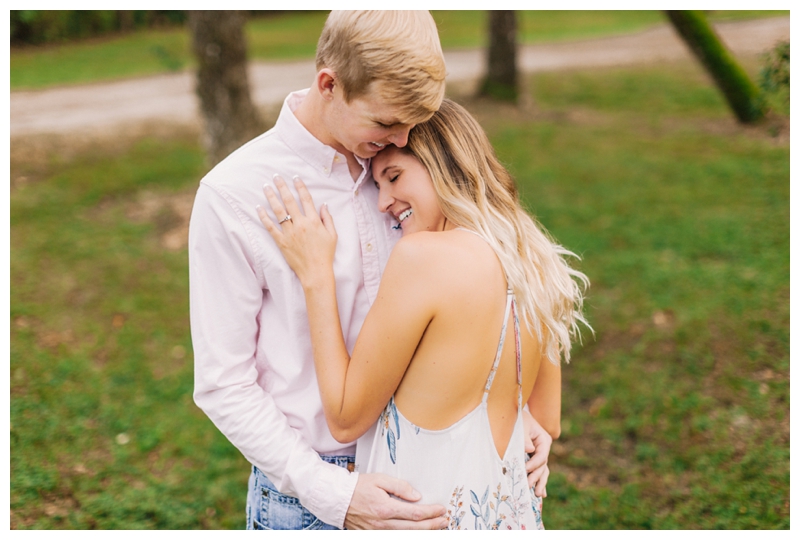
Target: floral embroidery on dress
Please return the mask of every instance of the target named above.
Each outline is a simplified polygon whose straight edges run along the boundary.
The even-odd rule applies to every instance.
[[[497,530],[503,523],[506,519],[505,514],[500,513],[500,504],[507,501],[508,495],[501,495],[501,488],[502,484],[498,484],[497,491],[492,493],[493,500],[488,500],[489,492],[489,487],[487,486],[480,500],[475,492],[470,489],[470,495],[474,504],[469,505],[471,512],[475,518],[475,524],[474,528],[477,530]]]
[[[463,486],[455,488],[455,489],[450,500],[450,507],[447,512],[448,524],[448,530],[462,530],[461,522],[465,514],[465,510],[462,510],[463,502],[461,499],[463,492]]]
[[[505,502],[510,508],[515,521],[519,523],[523,520],[523,515],[526,511],[525,498],[525,490],[528,489],[526,476],[524,473],[524,468],[521,467],[517,458],[513,458],[510,462],[508,461],[504,462],[503,473],[508,479],[512,496],[510,501]],[[516,492],[519,487],[519,493]]]
[[[526,529],[525,522],[525,515],[528,510],[525,494],[527,483],[524,469],[520,466],[518,458],[504,462],[502,471],[506,481],[498,483],[496,489],[490,493],[488,485],[480,496],[475,490],[470,490],[471,503],[469,508],[474,519],[474,529],[479,530],[497,530],[501,528],[514,529]],[[461,509],[463,503],[461,499],[464,487],[460,486],[454,489],[447,512],[448,522],[448,529],[461,529],[461,521],[466,512]],[[542,529],[541,518],[541,511],[542,507],[541,498],[536,497],[531,509],[536,517],[537,528]]]
[[[535,495],[533,488],[531,488],[532,508],[536,524],[536,528],[539,530],[546,530],[543,524],[542,515],[543,502],[542,498]]]
[[[387,446],[388,444],[390,458],[393,464],[396,463],[396,442],[400,437],[399,419],[397,409],[394,402],[394,398],[392,397],[381,415],[379,422],[381,425],[381,437],[385,431],[387,434]],[[390,416],[394,421],[394,431],[390,423]]]

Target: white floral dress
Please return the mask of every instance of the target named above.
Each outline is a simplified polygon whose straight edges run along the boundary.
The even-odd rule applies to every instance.
[[[522,386],[520,356],[519,323],[513,293],[509,289],[500,340],[492,369],[488,377],[481,403],[458,422],[443,430],[427,430],[414,425],[401,414],[392,398],[379,419],[372,443],[366,472],[384,473],[407,481],[422,494],[422,504],[440,504],[447,507],[448,529],[544,529],[541,516],[542,500],[527,486],[522,416]],[[513,313],[519,395],[517,419],[504,457],[499,456],[492,437],[487,408],[487,399],[502,353],[509,313]]]

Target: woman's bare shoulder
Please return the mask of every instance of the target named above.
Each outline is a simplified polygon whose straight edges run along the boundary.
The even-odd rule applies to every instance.
[[[468,257],[479,255],[491,255],[493,252],[487,243],[474,234],[460,230],[451,230],[442,232],[419,232],[405,236],[398,241],[390,256],[405,260],[452,260],[453,258]]]
[[[498,272],[502,275],[502,269],[492,249],[488,243],[473,233],[461,230],[451,230],[442,232],[419,232],[405,236],[397,243],[391,254],[387,271],[391,267],[400,267],[411,276],[437,281],[443,276],[447,276],[448,283],[454,285],[463,280],[467,282]]]

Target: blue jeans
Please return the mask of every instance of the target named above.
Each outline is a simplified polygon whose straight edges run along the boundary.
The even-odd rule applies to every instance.
[[[253,465],[248,485],[247,508],[247,530],[338,530],[337,528],[321,521],[307,509],[301,505],[299,499],[280,493],[266,475]],[[354,456],[319,456],[325,461],[346,468],[348,464],[354,462]]]

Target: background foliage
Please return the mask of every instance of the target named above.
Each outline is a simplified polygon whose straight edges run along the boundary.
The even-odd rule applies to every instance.
[[[13,38],[15,21],[26,13],[63,22],[78,18],[82,21],[76,28],[92,28],[88,21],[96,20],[105,21],[106,26],[96,24],[105,38],[72,40],[61,37],[40,46],[23,46],[13,39],[10,60],[10,80],[12,89],[33,89],[56,85],[111,80],[119,78],[173,72],[194,68],[194,59],[190,53],[188,33],[182,22],[186,16],[181,12],[117,12],[63,11],[59,12],[11,11]],[[657,11],[634,11],[613,10],[607,11],[519,11],[518,38],[522,44],[604,36],[637,31],[664,23],[664,15]],[[246,27],[249,57],[254,60],[313,59],[318,38],[328,12],[269,12],[252,12]],[[449,48],[486,46],[485,11],[460,10],[456,11],[433,11],[443,46]],[[736,11],[709,12],[709,20],[722,21],[788,15],[786,11]],[[129,30],[118,30],[121,13],[135,14],[137,23]],[[68,28],[63,23],[54,33],[64,36]],[[30,40],[26,43],[44,43]]]

